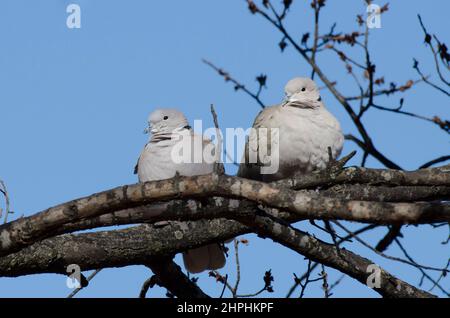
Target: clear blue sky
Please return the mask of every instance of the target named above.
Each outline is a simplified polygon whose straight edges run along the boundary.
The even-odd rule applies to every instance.
[[[261,96],[267,104],[280,102],[285,82],[295,76],[310,75],[310,69],[289,46],[282,55],[277,45],[282,37],[259,17],[250,14],[244,1],[175,0],[171,1],[117,0],[48,0],[44,1],[2,0],[0,4],[0,134],[0,176],[8,185],[15,214],[12,218],[33,214],[43,209],[68,200],[117,186],[137,182],[132,169],[147,137],[142,134],[148,114],[156,107],[176,107],[185,112],[190,120],[204,119],[205,126],[212,125],[209,104],[215,103],[221,127],[248,127],[259,110],[258,105],[241,93],[237,93],[200,60],[205,57],[225,68],[250,88],[256,88],[255,76],[261,73],[268,74],[268,87]],[[419,59],[424,72],[434,74],[431,55],[422,43],[423,36],[415,14],[421,13],[426,25],[448,44],[450,2],[442,0],[427,1],[391,1],[389,12],[382,18],[382,28],[372,32],[371,47],[378,74],[385,76],[386,82],[395,81],[401,83],[417,77],[412,67],[412,57]],[[379,149],[405,168],[412,169],[429,160],[449,152],[449,138],[431,123],[375,111],[370,112],[364,122]],[[275,293],[262,296],[284,296],[292,283],[292,273],[302,274],[308,264],[302,257],[268,240],[262,240],[253,235],[244,235],[251,243],[241,249],[242,278],[241,293],[253,292],[261,288],[264,271],[271,268],[275,278]],[[87,289],[79,293],[79,297],[135,297],[151,272],[142,266],[103,270]],[[431,230],[429,225],[404,229],[406,247],[418,262],[443,267],[449,255],[449,246],[440,244],[448,234],[445,228]],[[65,277],[60,275],[36,275],[10,279],[0,277],[0,297],[64,297],[70,292],[65,285]],[[449,119],[448,98],[422,84],[405,95],[405,109],[429,116],[437,115]],[[355,27],[355,15],[364,11],[363,1],[328,1],[322,14],[324,31],[336,20],[337,30],[352,31]],[[294,1],[287,24],[297,39],[313,26],[309,1]],[[381,259],[355,242],[347,247],[373,260],[401,278],[416,285],[421,275],[416,269]],[[320,56],[319,62],[332,80],[338,80],[339,87],[344,93],[355,94],[355,86],[346,76],[343,64],[330,52]],[[335,296],[378,297],[376,293],[350,278],[346,278],[334,291]],[[346,133],[355,131],[347,115],[328,92],[322,97],[330,110],[339,118]],[[66,6],[70,3],[80,4],[82,12],[82,28],[73,30],[66,28]],[[205,274],[201,274],[198,284],[212,296],[220,295],[221,287]],[[307,296],[323,296],[317,282],[307,292]],[[386,232],[382,230],[363,237],[373,243]],[[235,269],[232,255],[224,272],[234,277]],[[397,105],[401,94],[383,101],[386,105]],[[340,276],[336,271],[328,269],[330,283]],[[149,296],[165,295],[162,289],[149,291]],[[356,148],[351,143],[346,143],[344,154]],[[370,159],[367,166],[381,167],[375,160]],[[394,246],[387,254],[401,255]],[[298,228],[311,230],[308,224],[300,223]],[[234,166],[227,166],[227,173],[235,173]],[[448,277],[441,283],[448,288],[450,281]],[[360,164],[360,156],[351,163]]]

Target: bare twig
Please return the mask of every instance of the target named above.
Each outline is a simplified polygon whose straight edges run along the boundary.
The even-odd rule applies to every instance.
[[[296,285],[300,285],[301,287],[299,298],[303,298],[305,294],[306,289],[309,284],[313,282],[316,282],[323,279],[320,277],[315,279],[311,279],[310,277],[316,266],[320,264],[316,263],[313,263],[309,258],[308,261],[307,269],[304,275],[300,278],[298,278],[294,273],[294,280]],[[301,281],[305,280],[304,281],[304,282]]]
[[[421,265],[417,263],[397,257],[390,256],[383,253],[379,251],[363,240],[357,236],[353,237],[361,244],[377,254],[387,259],[393,260],[418,268],[426,269],[429,270],[442,272],[443,271],[450,272],[450,271],[446,269],[433,267],[431,266]],[[352,233],[348,229],[339,222],[337,220],[333,222],[337,225],[347,233]]]
[[[335,282],[331,284],[329,288],[329,292],[330,292],[340,284],[346,276],[345,274],[342,274]]]
[[[235,256],[236,266],[236,281],[233,290],[233,297],[236,297],[237,293],[241,278],[241,274],[239,256],[239,243],[238,239],[234,239]]]
[[[447,156],[442,156],[435,159],[429,161],[421,165],[419,168],[420,169],[428,168],[438,163],[444,162],[450,160],[450,155],[445,155]]]
[[[4,223],[7,223],[8,221],[8,215],[13,213],[10,209],[10,200],[7,188],[5,182],[2,180],[0,180],[0,193],[2,193],[5,199],[5,208]],[[2,210],[0,206],[0,208],[0,218]]]
[[[142,286],[139,294],[139,298],[146,298],[147,293],[149,289],[153,288],[156,284],[156,275],[153,275],[145,281]]]
[[[224,149],[223,144],[222,135],[221,131],[219,127],[217,114],[214,108],[213,104],[211,104],[210,108],[214,123],[216,130],[216,136],[217,140],[216,141],[215,156],[216,158],[214,168],[215,173],[220,174],[224,174],[225,172],[223,164],[221,162],[221,158],[222,150]]]
[[[321,277],[323,281],[322,287],[324,291],[324,296],[325,298],[329,298],[330,296],[330,294],[328,282],[328,275],[325,270],[325,267],[322,263],[321,268],[322,266]]]
[[[72,291],[67,297],[68,298],[73,298],[79,292],[83,289],[87,287],[85,286],[83,287],[79,287]],[[98,270],[94,270],[86,279],[88,283],[102,270],[100,269],[96,269]]]
[[[287,293],[286,298],[289,298],[295,291],[298,286],[302,284],[299,283],[308,278],[309,276],[311,271],[315,269],[319,264],[318,263],[314,263],[302,276],[298,278],[294,276],[296,278],[294,284]],[[348,241],[355,236],[363,233],[373,229],[378,226],[374,225],[367,225],[369,226],[365,226],[341,239],[339,239],[337,244],[339,245],[343,243]]]
[[[241,90],[251,97],[259,104],[261,108],[265,108],[265,104],[260,99],[259,95],[261,91],[261,84],[257,93],[254,93],[247,89],[245,86],[229,75],[229,73],[220,68],[216,66],[211,62],[207,60],[203,59],[203,63],[204,63],[212,68],[221,76],[226,80],[224,81],[229,81],[233,83],[235,86],[235,90]]]
[[[424,81],[424,79],[420,78],[422,79],[414,80],[415,81],[409,80],[406,84],[399,86],[398,86],[393,83],[392,83],[390,88],[375,90],[373,93],[373,97],[381,96],[385,95],[386,96],[400,92],[404,92],[412,87],[417,84]],[[369,98],[369,94],[367,93],[363,93],[365,94],[361,95],[346,97],[347,102],[348,101],[352,101],[364,99]],[[427,79],[427,77],[424,78]]]
[[[440,124],[437,120],[436,122],[436,117],[432,118],[431,118],[424,116],[401,110],[401,106],[399,107],[394,108],[390,108],[374,104],[372,104],[372,107],[377,109],[380,110],[391,112],[408,116],[427,121],[437,125],[442,129],[448,133],[450,133],[450,124],[449,126]]]
[[[418,60],[414,59],[413,62],[413,67],[417,72],[419,74],[423,81],[429,85],[447,96],[450,96],[450,92],[447,91],[436,84],[430,81],[422,72],[419,67],[419,63]]]
[[[418,264],[417,263],[409,254],[406,250],[404,246],[403,246],[398,238],[395,238],[395,242],[398,246],[404,255],[411,263],[415,264],[415,267],[421,272],[423,276],[433,283],[432,291],[433,287],[438,287],[445,295],[450,296],[450,293],[445,290],[440,284],[439,286],[439,282],[435,280],[425,271],[423,267]],[[442,275],[449,272],[448,270],[447,272],[447,267],[446,267],[442,270],[441,275]],[[447,265],[448,267],[448,262]]]
[[[423,22],[421,17],[419,13],[418,16],[419,22],[423,31],[425,35],[425,43],[427,43],[430,48],[431,51],[434,59],[436,70],[442,82],[446,84],[448,86],[450,86],[450,82],[445,79],[441,71],[437,57],[438,51],[436,51],[432,43],[432,38],[431,36],[426,29]],[[450,94],[442,89],[438,88],[438,89],[450,96]],[[435,40],[440,44],[436,36],[434,36]],[[436,88],[437,88],[435,85],[428,83],[431,85]]]

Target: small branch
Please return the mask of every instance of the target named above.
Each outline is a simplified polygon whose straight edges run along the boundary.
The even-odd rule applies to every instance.
[[[345,274],[342,274],[335,282],[331,284],[329,288],[329,292],[330,292],[339,285],[346,276]]]
[[[432,38],[431,36],[426,29],[423,22],[421,17],[419,13],[418,16],[419,22],[423,31],[425,35],[425,41],[429,46],[433,56],[437,73],[438,73],[439,77],[443,83],[444,83],[448,86],[450,86],[450,82],[447,81],[443,76],[440,69],[439,64],[437,57],[438,52],[437,52],[432,44]],[[449,93],[444,91],[445,90],[438,89],[444,92],[448,95],[450,95]],[[439,42],[436,36],[434,36],[435,40]],[[432,83],[431,85],[436,88]]]
[[[440,87],[436,84],[432,82],[423,74],[418,65],[419,65],[419,63],[415,58],[414,60],[413,67],[421,77],[423,81],[429,85],[447,96],[450,96],[450,92],[449,92],[444,89]]]
[[[428,118],[428,117],[404,111],[400,109],[401,107],[394,108],[390,108],[381,106],[374,104],[372,104],[372,107],[377,109],[379,110],[391,112],[408,116],[416,118],[430,122],[437,125],[442,129],[448,133],[450,133],[450,126],[442,125],[438,122],[436,121],[436,117],[432,118]]]
[[[294,285],[291,287],[286,296],[286,298],[290,298],[291,296],[299,285],[302,286],[300,283],[309,277],[311,271],[312,271],[319,265],[318,263],[314,263],[300,278],[296,278]],[[364,233],[377,227],[376,225],[367,225],[341,239],[338,240],[337,245],[339,246],[343,243],[348,241],[355,236]]]
[[[442,156],[435,159],[429,161],[421,165],[419,168],[420,169],[428,168],[438,163],[444,162],[450,160],[450,155],[445,155],[447,156]]]
[[[235,285],[232,292],[234,298],[236,297],[238,289],[240,283],[241,275],[240,267],[239,254],[239,241],[236,239],[234,239],[235,256],[236,266],[236,280]]]
[[[10,209],[10,200],[7,188],[5,182],[2,180],[0,180],[0,191],[3,195],[5,199],[5,208],[4,223],[7,223],[8,221],[8,216],[13,213]],[[0,217],[1,215],[1,211],[2,211],[0,206]]]
[[[224,285],[223,287],[219,298],[223,298],[226,288],[228,279],[228,274],[226,274],[225,277],[225,281],[223,285]]]
[[[322,266],[321,277],[323,281],[322,287],[324,291],[324,296],[325,298],[329,298],[330,296],[330,292],[328,282],[328,275],[325,270],[325,267],[322,263],[321,268]]]
[[[356,240],[364,246],[368,248],[372,251],[384,258],[400,262],[414,267],[419,268],[442,272],[443,271],[448,271],[445,269],[428,266],[422,265],[400,258],[387,255],[379,251],[375,248],[374,248],[369,244],[360,238],[359,237],[355,237],[355,241]],[[348,229],[337,221],[333,222],[337,225],[347,233],[352,233]],[[395,241],[395,237],[393,240]]]
[[[181,268],[172,260],[172,257],[156,257],[148,260],[145,265],[149,267],[155,275],[154,282],[158,285],[168,290],[171,294],[183,299],[201,298],[210,298],[198,286],[198,285],[182,272]]]
[[[221,157],[223,146],[222,134],[220,129],[219,127],[217,114],[214,108],[213,104],[211,104],[210,108],[214,123],[216,129],[217,143],[216,147],[215,152],[216,159],[214,167],[214,172],[218,174],[224,174],[225,172],[223,164],[221,164]]]
[[[402,236],[401,231],[401,226],[399,225],[392,225],[394,226],[388,227],[388,231],[384,237],[378,242],[375,248],[375,250],[379,252],[383,252],[388,249],[389,246],[394,242],[397,237]]]
[[[271,218],[259,216],[256,216],[252,219],[244,222],[252,225],[259,234],[266,236],[314,261],[336,269],[356,279],[366,286],[368,275],[367,268],[374,263],[351,252],[344,249],[340,251],[344,257],[340,257],[334,245],[327,244],[319,240],[308,234],[291,227],[275,221]],[[374,287],[374,290],[385,297],[403,298],[434,297],[430,294],[406,283],[393,276],[380,268],[380,275],[382,283],[379,288]]]
[[[264,277],[263,275],[264,287],[255,293],[250,294],[238,295],[235,297],[240,298],[246,298],[255,297],[259,295],[265,291],[272,293],[273,291],[272,283],[274,279],[270,269],[267,271],[266,271]]]
[[[314,279],[310,279],[310,277],[315,268],[315,267],[319,265],[318,263],[314,263],[312,266],[312,261],[308,259],[307,271],[306,272],[302,277],[303,278],[298,278],[294,273],[294,279],[296,284],[301,286],[301,290],[300,293],[299,298],[303,298],[305,294],[307,286],[311,283],[316,282],[323,279],[321,277]],[[301,282],[304,280],[304,283]]]
[[[79,292],[83,289],[87,287],[88,286],[83,286],[85,287],[81,287],[77,288],[68,295],[67,298],[73,298]],[[86,281],[89,283],[101,270],[102,269],[97,269],[87,277]]]
[[[311,50],[311,59],[314,63],[315,62],[318,45],[319,35],[319,19],[321,6],[318,2],[317,0],[313,0],[311,5],[313,6],[314,12],[314,33],[313,46]],[[311,75],[311,79],[314,79],[315,71],[313,68]]]
[[[209,276],[215,279],[217,283],[218,282],[223,284],[223,286],[221,295],[221,299],[226,289],[228,289],[231,293],[234,299],[235,298],[237,297],[232,293],[234,293],[234,289],[233,288],[230,284],[228,280],[228,275],[222,276],[218,271],[214,270],[214,271],[209,272]]]
[[[371,155],[375,158],[377,159],[387,167],[391,169],[395,169],[402,170],[402,168],[382,155],[379,151],[369,144],[369,145],[363,141],[359,139],[353,135],[349,134],[348,134],[344,136],[346,140],[350,140],[354,142],[363,150]]]
[[[373,97],[385,95],[387,96],[400,92],[404,92],[412,87],[417,84],[424,81],[423,77],[421,79],[413,81],[411,80],[406,83],[406,84],[399,86],[393,85],[389,88],[387,89],[375,90],[373,93]],[[364,99],[369,98],[369,95],[370,94],[366,93],[362,95],[346,97],[345,99],[348,101],[352,101]],[[427,77],[424,78],[427,79]]]
[[[245,86],[229,75],[229,73],[220,68],[219,68],[212,63],[207,60],[203,59],[202,58],[202,62],[214,69],[214,70],[228,82],[228,81],[232,82],[235,86],[235,90],[239,90],[240,89],[255,100],[260,106],[261,108],[265,108],[265,104],[260,99],[259,95],[261,91],[262,86],[260,83],[260,88],[258,89],[258,93],[254,93],[247,89]]]
[[[446,291],[443,287],[439,285],[438,281],[435,280],[418,264],[414,260],[408,253],[404,247],[401,243],[396,237],[395,241],[397,245],[400,249],[404,255],[411,263],[416,264],[415,267],[421,272],[423,276],[433,283],[433,287],[437,287],[448,297],[450,297],[450,293]],[[443,268],[442,272],[445,276],[449,271],[445,270],[448,268]]]
[[[153,275],[151,277],[146,280],[143,284],[143,285],[139,294],[139,298],[146,298],[147,293],[149,289],[153,288],[156,284],[156,277],[157,276]]]

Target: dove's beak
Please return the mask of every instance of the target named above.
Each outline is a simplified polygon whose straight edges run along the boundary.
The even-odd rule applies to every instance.
[[[290,103],[297,101],[295,98],[289,97],[285,97],[282,102],[282,106],[284,106]]]
[[[154,134],[158,132],[158,129],[153,127],[149,125],[144,131],[144,134],[150,134],[150,133]]]
[[[286,104],[283,105],[303,109],[312,109],[315,107],[309,102],[308,102],[293,98],[289,99],[287,99]]]

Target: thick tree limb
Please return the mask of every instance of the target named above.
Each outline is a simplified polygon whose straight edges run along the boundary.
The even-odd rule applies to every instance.
[[[166,226],[160,227],[153,225],[142,225],[120,230],[104,231],[76,234],[68,234],[46,239],[23,249],[19,252],[0,258],[0,276],[9,277],[15,277],[25,275],[43,273],[57,273],[66,274],[66,267],[70,264],[78,264],[82,271],[113,267],[122,267],[130,265],[148,265],[154,257],[158,258],[173,254],[214,241],[221,242],[249,231],[246,227],[234,221],[219,219],[210,221],[202,220],[194,222],[171,222]]]
[[[47,239],[28,247],[17,253],[9,255],[0,259],[0,276],[8,276],[12,277],[29,274],[44,273],[65,273],[66,266],[73,263],[78,264],[82,270],[88,270],[109,267],[119,267],[140,264],[148,264],[166,255],[172,255],[180,251],[215,241],[222,241],[241,234],[252,231],[252,229],[234,221],[219,219],[208,222],[204,220],[184,223],[173,222],[168,226],[160,227],[144,225],[122,230],[65,235]],[[369,275],[366,271],[368,266],[371,262],[355,254],[341,249],[340,251],[345,257],[341,258],[334,246],[318,240],[307,234],[272,221],[268,217],[254,216],[245,219],[247,223],[251,223],[259,233],[272,238],[277,241],[312,259],[322,262],[328,266],[335,268],[364,283]],[[384,296],[393,297],[431,296],[395,278],[386,272],[382,270],[382,287],[375,290]]]
[[[154,224],[117,231],[65,235],[45,240],[28,247],[17,253],[0,258],[0,276],[14,276],[46,272],[65,273],[66,266],[73,263],[81,265],[84,270],[142,264],[151,267],[159,279],[159,283],[178,297],[203,297],[207,296],[173,264],[161,265],[158,260],[178,252],[215,241],[220,242],[252,230],[226,218],[244,219],[265,213],[258,209],[258,203],[273,208],[264,210],[274,217],[293,222],[304,219],[341,219],[383,224],[423,223],[448,221],[450,213],[449,205],[433,203],[391,203],[371,201],[408,201],[445,199],[449,192],[449,179],[448,166],[412,172],[352,168],[342,171],[328,171],[328,177],[321,173],[271,184],[215,174],[190,178],[179,177],[169,180],[121,187],[51,208],[39,214],[10,223],[0,228],[0,237],[11,239],[11,233],[19,239],[15,248],[20,249],[44,238],[41,234],[52,235],[103,226],[167,220],[181,220],[190,222],[170,222],[170,226],[159,228]],[[305,190],[293,191],[284,186],[308,189],[321,185],[326,189],[318,192]],[[391,297],[407,296],[392,293],[393,291],[379,290],[381,294]],[[344,268],[335,260],[330,266],[347,273],[348,269]],[[362,277],[361,271],[350,275]],[[209,222],[200,219],[214,219]],[[176,286],[175,281],[183,282]],[[366,178],[366,172],[372,177]]]
[[[384,185],[377,186],[354,184],[339,184],[320,192],[322,195],[339,198],[350,200],[377,201],[382,202],[409,202],[424,201],[445,200],[450,198],[450,186],[382,186]]]
[[[344,249],[337,250],[335,246],[321,241],[308,234],[276,221],[268,217],[258,216],[249,221],[256,229],[258,233],[265,235],[308,258],[321,264],[335,268],[359,281],[363,284],[367,284],[370,273],[369,266],[374,264],[373,262]],[[415,298],[434,297],[434,296],[402,281],[380,268],[380,286],[373,289],[384,297],[397,298],[407,298],[411,297]]]
[[[172,179],[125,186],[106,191],[50,208],[40,213],[8,223],[0,227],[0,255],[6,255],[47,237],[53,236],[66,224],[73,223],[131,207],[140,206],[159,201],[181,198],[183,199],[216,196],[248,200],[296,214],[299,218],[312,219],[339,219],[383,224],[422,223],[445,222],[450,220],[450,206],[444,203],[393,203],[347,200],[295,191],[272,184],[223,175],[212,174],[193,177],[177,177]],[[372,174],[376,183],[377,177],[389,182],[420,184],[433,181],[439,185],[449,185],[450,173],[437,169],[425,169],[419,172],[385,171],[368,170],[367,175]],[[159,213],[154,216],[153,221],[185,218],[190,219],[220,217],[215,211],[206,212],[195,210],[188,216],[175,209],[172,216]],[[352,176],[355,169],[349,168],[347,175]],[[289,186],[295,188],[295,182]],[[214,215],[205,215],[207,212]]]
[[[336,173],[331,173],[326,170],[320,171],[303,176],[299,176],[291,179],[285,179],[278,181],[274,184],[295,189],[301,189],[328,186],[339,184],[366,184],[375,185],[398,186],[450,186],[450,166],[444,166],[435,168],[422,169],[414,171],[408,171],[389,169],[375,169],[360,167],[350,167],[342,170]]]
[[[151,204],[128,209],[102,215],[94,218],[86,219],[73,223],[66,224],[59,229],[55,234],[60,234],[100,227],[119,225],[143,223],[153,223],[163,220],[192,220],[203,218],[225,217],[236,211],[243,213],[255,213],[258,211],[256,203],[244,200],[229,199],[220,197],[207,198],[207,199],[174,200],[166,202]],[[394,201],[406,201],[429,200],[450,196],[450,187],[382,187],[375,187],[360,185],[336,185],[322,192],[327,196],[330,196],[350,200],[358,199],[389,202]],[[284,212],[293,221],[298,221],[303,219],[291,214]],[[277,211],[278,216],[283,212]]]

